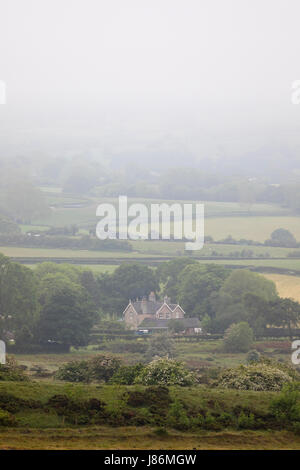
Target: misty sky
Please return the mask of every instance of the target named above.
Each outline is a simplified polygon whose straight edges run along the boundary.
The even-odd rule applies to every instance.
[[[291,83],[300,77],[300,5],[299,0],[0,0],[0,79],[7,83],[7,105],[0,105],[0,156],[31,151],[59,155],[88,150],[103,155],[157,153],[163,155],[178,151],[196,158],[237,156],[264,148],[276,151],[280,148],[300,149],[300,106],[291,105]]]

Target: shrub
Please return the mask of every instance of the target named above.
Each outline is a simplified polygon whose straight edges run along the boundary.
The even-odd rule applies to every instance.
[[[169,407],[172,400],[169,394],[169,389],[164,386],[151,386],[143,390],[134,390],[127,392],[126,397],[128,406],[141,408],[135,420],[142,424],[152,423],[161,426],[165,426],[165,422]]]
[[[242,390],[269,391],[280,391],[285,383],[293,381],[292,379],[288,374],[277,368],[261,363],[254,363],[246,366],[242,365],[236,368],[228,369],[220,373],[220,375],[216,385],[223,388],[230,388]]]
[[[170,409],[168,415],[168,424],[175,429],[184,430],[188,429],[190,424],[190,421],[188,417],[185,409],[183,405],[180,401],[176,399],[170,406]]]
[[[1,393],[0,396],[0,408],[10,413],[15,413],[24,409],[37,409],[42,407],[42,404],[40,402],[30,399],[32,400],[27,400],[16,397],[14,395],[7,393]]]
[[[212,430],[219,430],[222,428],[222,424],[218,422],[217,418],[214,416],[209,412],[207,412],[204,419],[203,426],[205,429]]]
[[[262,356],[259,361],[259,363],[264,364],[270,367],[281,370],[282,371],[291,377],[292,379],[297,381],[300,380],[299,372],[291,365],[285,362],[280,362],[273,359],[271,359],[265,356]]]
[[[237,424],[238,428],[243,429],[254,429],[255,427],[255,418],[252,412],[249,415],[244,413],[245,412],[241,412],[238,418]]]
[[[225,351],[230,352],[248,352],[253,342],[253,331],[247,322],[241,322],[236,324],[232,324],[225,332],[223,344]]]
[[[247,361],[248,363],[255,362],[259,362],[261,356],[259,352],[257,350],[253,349],[254,350],[250,350],[247,355]]]
[[[90,399],[85,401],[81,400],[75,400],[65,395],[58,394],[51,397],[45,406],[56,411],[57,415],[65,417],[70,423],[78,425],[79,424],[83,424],[102,423],[105,418],[107,418],[105,407],[105,403],[95,398]]]
[[[111,379],[110,378],[110,383],[122,385],[131,385],[133,384],[135,380],[142,371],[144,367],[143,364],[138,363],[138,364],[133,365],[129,366],[122,366],[114,372],[114,373]]]
[[[293,422],[295,421],[300,423],[300,381],[295,383],[289,383],[284,386],[280,395],[272,400],[270,406],[270,410],[275,416],[277,420],[285,422]]]
[[[0,381],[27,381],[29,380],[28,376],[26,376],[23,369],[19,366],[17,362],[12,356],[8,356],[6,364],[0,364]]]
[[[193,384],[195,380],[193,375],[186,369],[182,363],[171,359],[165,358],[160,358],[153,361],[144,368],[136,379],[136,383],[140,383],[146,385],[171,385],[188,386]]]
[[[98,355],[88,361],[88,366],[91,376],[94,380],[108,382],[114,374],[120,367],[121,363],[120,359],[114,358],[113,356],[103,355]]]
[[[221,412],[221,413],[218,417],[218,422],[223,425],[221,426],[227,427],[233,425],[234,421],[234,418],[230,413],[226,412]]]
[[[55,375],[58,379],[71,382],[85,382],[87,383],[93,380],[98,381],[103,381],[108,382],[114,374],[119,368],[121,364],[120,360],[111,356],[99,355],[87,361],[73,361],[62,366],[58,370]]]
[[[72,382],[84,382],[88,383],[91,379],[91,375],[90,371],[88,367],[88,361],[72,361],[60,367],[58,371],[56,372],[55,376],[57,379]]]
[[[10,426],[14,424],[15,418],[8,412],[4,410],[0,409],[0,426]]]
[[[138,390],[129,391],[127,395],[127,404],[134,407],[145,406],[150,406],[153,411],[153,407],[157,407],[161,412],[167,408],[171,402],[171,400],[168,387],[162,386],[151,386],[142,391]]]
[[[47,402],[47,406],[55,410],[59,415],[63,415],[67,414],[71,412],[79,411],[80,407],[78,403],[76,403],[66,395],[60,394],[56,394],[51,397]]]

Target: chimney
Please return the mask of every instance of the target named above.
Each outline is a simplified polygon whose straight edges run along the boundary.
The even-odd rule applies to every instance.
[[[147,308],[147,303],[148,301],[146,296],[145,295],[142,299],[141,304],[141,309],[143,314],[146,314],[148,309]]]
[[[172,301],[171,300],[168,296],[164,296],[164,303],[168,304]]]
[[[149,295],[149,300],[150,302],[154,302],[156,301],[156,297],[154,292],[152,291]]]

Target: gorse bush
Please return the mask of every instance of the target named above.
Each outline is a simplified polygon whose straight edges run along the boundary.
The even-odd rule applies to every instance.
[[[238,418],[237,423],[237,427],[240,429],[253,429],[256,427],[255,418],[254,414],[252,413],[247,414],[243,412],[241,412]]]
[[[87,383],[91,381],[91,374],[88,365],[88,361],[72,361],[60,367],[58,371],[56,372],[55,376],[57,379],[72,382],[85,382]]]
[[[122,365],[120,360],[111,356],[105,355],[98,355],[87,361],[73,361],[62,366],[58,370],[55,375],[57,379],[72,382],[82,382],[101,381],[108,382],[119,368]]]
[[[189,428],[190,424],[190,420],[182,403],[177,399],[170,405],[170,407],[168,415],[168,424],[175,429],[183,430],[187,430]]]
[[[236,368],[227,369],[220,374],[218,379],[216,385],[222,388],[230,388],[242,390],[267,391],[280,391],[285,383],[291,382],[292,378],[285,372],[272,366],[262,363],[254,363],[246,366],[242,365]]]
[[[121,360],[116,358],[112,356],[104,355],[99,355],[94,357],[88,361],[88,366],[91,374],[91,378],[97,381],[101,381],[108,382],[114,374],[121,366]]]
[[[25,374],[21,367],[20,367],[15,359],[11,356],[7,356],[7,360],[6,364],[0,364],[0,381],[27,381],[30,379]]]
[[[270,405],[270,410],[276,417],[280,421],[284,423],[290,423],[295,421],[300,423],[300,382],[285,384],[279,396],[273,399]]]
[[[160,358],[151,362],[145,366],[134,382],[139,383],[146,385],[172,385],[187,386],[192,385],[195,381],[193,374],[186,369],[182,363],[171,359],[165,358]]]
[[[15,420],[14,416],[12,415],[7,411],[0,409],[0,426],[11,426],[14,424]]]
[[[127,385],[132,385],[137,377],[140,375],[144,367],[144,365],[139,363],[134,365],[128,366],[122,366],[115,371],[111,379],[110,378],[110,383],[114,384]]]

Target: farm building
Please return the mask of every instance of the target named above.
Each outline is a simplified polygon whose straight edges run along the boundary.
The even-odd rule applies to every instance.
[[[185,312],[179,304],[172,303],[168,297],[164,297],[163,301],[157,300],[154,292],[151,292],[148,298],[144,296],[142,300],[130,301],[123,313],[124,320],[127,327],[136,330],[142,329],[154,331],[157,330],[164,330],[168,329],[168,324],[170,320],[179,320],[182,324],[186,333],[192,334],[201,332],[200,323],[197,318],[185,318]]]

